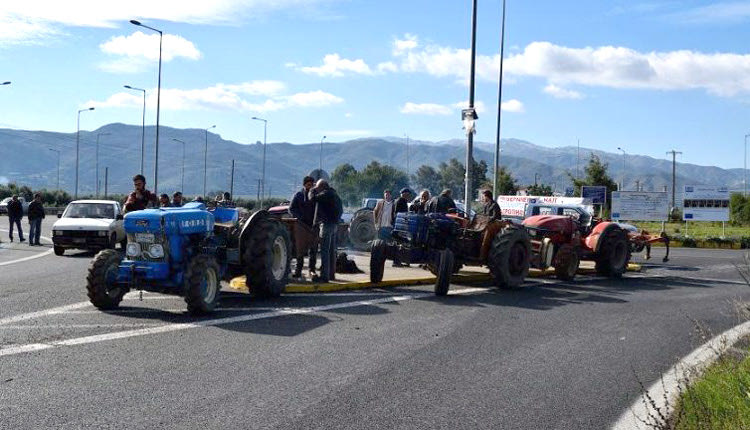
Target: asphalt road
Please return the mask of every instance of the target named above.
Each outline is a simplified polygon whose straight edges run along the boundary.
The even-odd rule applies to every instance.
[[[501,291],[489,286],[452,286],[450,296],[436,299],[428,286],[325,295],[289,295],[263,302],[230,292],[224,295],[219,313],[197,320],[186,315],[182,299],[145,293],[143,302],[132,292],[119,310],[103,313],[86,304],[84,277],[92,253],[72,252],[64,257],[48,255],[25,261],[12,262],[47,251],[7,241],[7,234],[0,230],[4,241],[0,251],[0,271],[0,428],[305,428],[378,429],[406,428],[605,429],[639,396],[639,381],[648,386],[675,362],[702,342],[696,324],[716,334],[738,323],[735,303],[750,300],[750,288],[743,284],[733,265],[742,259],[738,251],[674,249],[670,263],[661,263],[662,250],[657,249],[643,274],[627,274],[623,281],[581,276],[571,283],[532,281],[517,291]],[[8,227],[0,217],[0,229]]]

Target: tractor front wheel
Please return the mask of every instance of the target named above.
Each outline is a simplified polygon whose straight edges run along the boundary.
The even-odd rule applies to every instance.
[[[561,280],[568,281],[572,281],[577,273],[580,261],[576,248],[568,244],[563,244],[556,252],[553,263],[556,277]]]
[[[384,268],[386,260],[386,248],[387,244],[383,240],[377,239],[372,242],[370,264],[370,281],[373,283],[378,283],[382,281],[384,273]]]
[[[252,294],[257,297],[277,297],[281,295],[287,285],[290,271],[292,254],[288,230],[282,223],[273,219],[268,218],[260,220],[253,228],[247,237],[244,246],[243,257],[247,284]]]
[[[619,228],[613,228],[600,237],[601,242],[598,253],[595,258],[595,267],[597,274],[618,279],[626,270],[631,256],[626,232]]]
[[[219,272],[219,268],[214,258],[207,255],[197,255],[191,259],[184,275],[184,299],[187,304],[188,312],[193,315],[199,315],[212,312],[215,308],[218,302],[220,286]]]
[[[516,288],[521,286],[528,274],[531,254],[531,246],[529,237],[525,230],[517,228],[507,228],[497,234],[493,240],[489,254],[487,264],[494,279],[496,284],[500,288]]]
[[[123,254],[115,250],[110,249],[106,249],[99,252],[92,261],[89,267],[87,277],[87,294],[92,304],[99,309],[112,309],[118,307],[128,289],[116,283],[118,267],[123,259]]]

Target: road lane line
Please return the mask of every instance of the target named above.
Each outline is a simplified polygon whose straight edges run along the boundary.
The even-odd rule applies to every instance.
[[[38,343],[0,348],[0,357],[13,355],[65,346],[71,346],[82,345],[120,339],[179,331],[194,328],[230,324],[290,315],[297,315],[314,313],[346,308],[383,304],[391,302],[398,302],[431,297],[435,297],[433,292],[425,292],[368,300],[300,308],[289,308],[256,314],[231,317],[217,318],[189,323],[176,323],[147,328],[122,331],[81,337],[46,343]],[[451,291],[449,295],[456,295],[469,294],[489,291],[489,288],[465,288],[458,290]]]
[[[43,257],[52,253],[55,249],[49,249],[45,251],[35,255],[18,259],[0,263],[0,266],[4,266],[34,259]],[[43,236],[39,237],[52,244],[52,240],[50,238]],[[0,229],[0,231],[7,232],[9,231],[4,229]]]
[[[33,312],[0,319],[0,326],[26,320],[64,313],[70,310],[73,310],[91,306],[90,302],[87,301],[48,309],[41,311]]]
[[[41,324],[37,325],[33,324],[21,325],[6,325],[0,326],[0,330],[19,330],[28,329],[51,328],[67,329],[76,328],[128,328],[148,326],[155,326],[163,324],[161,323],[149,323],[145,322],[143,323],[121,323],[109,324],[107,323],[101,324]]]

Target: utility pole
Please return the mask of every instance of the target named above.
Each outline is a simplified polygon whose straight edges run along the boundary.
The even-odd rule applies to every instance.
[[[580,180],[579,164],[580,160],[580,139],[577,139],[577,153],[576,172],[576,179]]]
[[[104,193],[104,197],[106,200],[108,193],[108,167],[105,167],[105,174]]]
[[[467,214],[471,213],[471,205],[473,197],[472,180],[473,154],[473,136],[475,132],[475,122],[478,117],[474,108],[475,84],[476,36],[477,14],[477,0],[473,0],[472,4],[471,39],[471,53],[469,93],[469,108],[462,111],[462,118],[467,135],[467,144],[465,184],[464,202],[465,206],[465,211]]]
[[[410,164],[409,143],[409,137],[407,133],[406,138],[406,150],[407,174],[407,185],[410,181]]]
[[[496,199],[498,194],[497,188],[500,162],[501,128],[502,83],[503,73],[504,40],[505,26],[505,20],[506,2],[503,0],[502,7],[502,17],[501,36],[500,47],[499,74],[497,116],[496,141],[494,158],[493,181],[493,195]]]
[[[681,152],[673,150],[666,153],[667,155],[671,154],[673,159],[672,176],[672,189],[671,210],[674,211],[675,209],[675,200],[676,178],[676,155],[683,153]]]
[[[635,180],[636,184],[636,191],[641,191],[640,188],[640,180],[638,179]]]
[[[230,180],[230,196],[234,199],[233,187],[234,181],[235,159],[232,159],[231,171]]]

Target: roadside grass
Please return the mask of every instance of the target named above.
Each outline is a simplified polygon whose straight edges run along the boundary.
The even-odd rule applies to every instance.
[[[721,356],[716,362],[705,370],[700,379],[695,381],[682,390],[675,408],[675,413],[673,417],[675,430],[719,430],[750,429],[750,338],[744,338],[741,349],[736,347]]]
[[[687,236],[695,238],[705,238],[716,237],[739,238],[750,236],[750,226],[731,226],[727,222],[723,233],[721,222],[689,222],[686,230],[685,226],[685,222],[677,223],[670,222],[665,224],[665,231],[670,237],[675,236]],[[661,222],[631,222],[635,225],[652,233],[659,233],[661,230]]]

